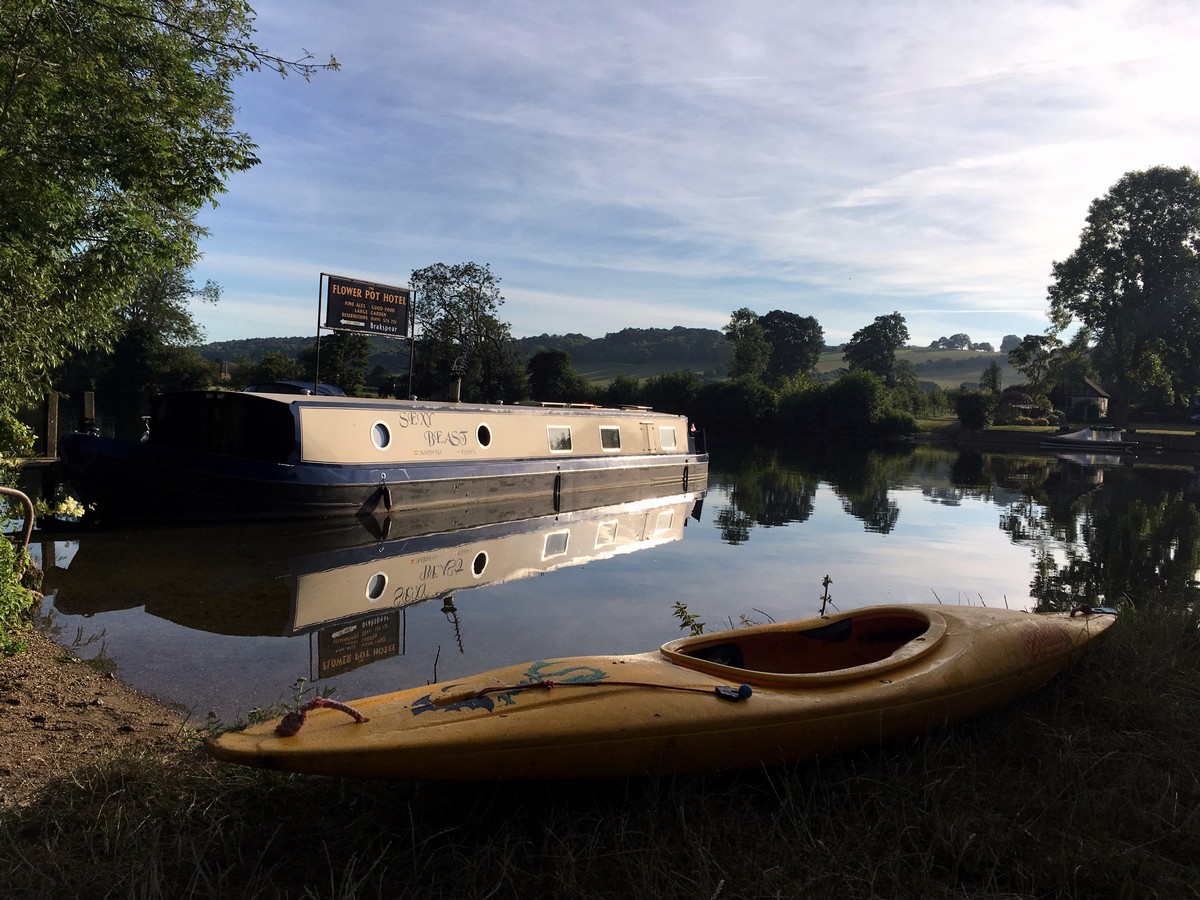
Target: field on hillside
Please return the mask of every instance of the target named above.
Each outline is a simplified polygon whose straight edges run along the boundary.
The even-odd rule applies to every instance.
[[[942,388],[958,388],[964,381],[973,384],[978,382],[993,360],[1001,365],[1001,382],[1003,387],[1025,382],[1026,378],[1010,366],[1006,354],[997,352],[991,353],[967,350],[951,350],[947,351],[908,347],[896,352],[897,360],[906,360],[912,363],[920,380],[935,383]],[[830,351],[823,354],[815,370],[819,373],[829,373],[845,366],[841,351]]]
[[[897,360],[907,360],[913,364],[921,381],[934,383],[943,388],[957,388],[965,382],[976,384],[993,360],[1000,362],[1002,387],[1024,382],[1025,378],[1008,364],[1007,354],[964,350],[960,351],[934,351],[927,348],[906,348],[897,352]],[[613,362],[609,363],[588,363],[578,369],[580,375],[594,383],[606,384],[622,373],[640,379],[680,369],[679,365],[648,363],[637,364]],[[829,351],[822,355],[815,370],[819,373],[829,373],[845,367],[841,351]],[[705,381],[714,379],[711,370],[707,377],[697,369]]]
[[[670,372],[675,372],[683,368],[679,365],[647,363],[640,364],[624,363],[589,363],[576,370],[582,377],[594,383],[605,385],[620,375],[627,375],[640,380]],[[703,381],[715,380],[711,373],[707,377],[702,369],[694,369]],[[723,371],[719,377],[724,377]]]

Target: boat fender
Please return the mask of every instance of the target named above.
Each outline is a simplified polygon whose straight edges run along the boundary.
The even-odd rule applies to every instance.
[[[348,705],[331,699],[316,696],[285,715],[275,730],[276,735],[282,737],[290,737],[296,735],[306,722],[308,712],[315,708],[329,708],[338,710],[352,716],[357,724],[367,723],[369,719]]]
[[[723,685],[715,687],[714,692],[717,697],[733,702],[740,702],[752,696],[753,692],[750,684],[743,684],[736,688]]]

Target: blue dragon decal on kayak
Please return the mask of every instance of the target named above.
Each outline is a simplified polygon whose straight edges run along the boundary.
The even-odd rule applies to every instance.
[[[455,711],[467,709],[481,709],[491,712],[494,708],[494,703],[491,697],[485,696],[470,697],[460,701],[443,705],[435,704],[431,694],[427,694],[413,702],[411,709],[414,716],[427,712],[436,711]],[[443,689],[449,691],[458,685],[451,685]]]

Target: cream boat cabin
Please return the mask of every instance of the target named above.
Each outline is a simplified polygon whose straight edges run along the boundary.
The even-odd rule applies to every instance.
[[[687,448],[687,420],[643,410],[632,411],[548,405],[530,406],[474,405],[443,406],[410,404],[403,408],[356,408],[342,398],[314,397],[312,404],[298,405],[300,438],[297,450],[300,461],[310,463],[353,464],[405,463],[415,461],[507,460],[521,458],[560,459],[586,457],[614,458],[677,452]]]
[[[586,505],[587,495],[601,490],[678,488],[682,492],[706,480],[708,459],[684,417],[642,409],[612,409],[558,405],[494,405],[363,399],[332,396],[211,391],[164,394],[154,399],[148,440],[135,443],[82,434],[66,435],[59,446],[65,477],[84,502],[93,505],[100,520],[225,520],[308,517],[352,513],[385,515],[449,504],[510,503],[515,499],[544,498],[549,512]]]

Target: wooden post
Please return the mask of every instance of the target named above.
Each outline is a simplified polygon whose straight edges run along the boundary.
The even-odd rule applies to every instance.
[[[84,391],[82,397],[82,411],[81,430],[85,432],[91,432],[96,423],[95,398],[94,392],[90,391]]]
[[[52,392],[47,395],[45,406],[44,450],[42,454],[44,458],[55,458],[57,454],[59,423],[58,413],[59,399],[59,392]]]

